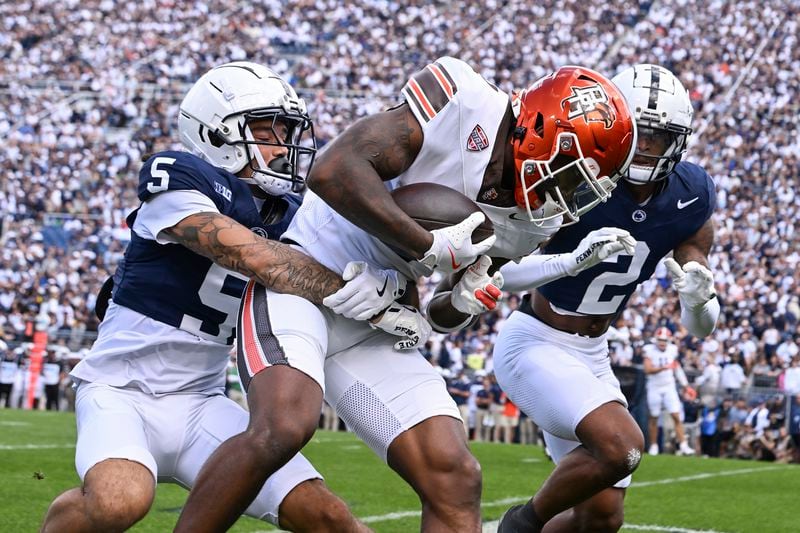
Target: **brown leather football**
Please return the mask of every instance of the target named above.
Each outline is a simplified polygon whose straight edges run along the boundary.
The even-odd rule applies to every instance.
[[[459,223],[473,213],[481,211],[480,207],[473,201],[454,189],[436,183],[417,183],[395,189],[391,194],[394,200],[403,211],[428,231],[454,225]],[[483,223],[472,233],[472,243],[477,243],[493,235],[493,225],[488,216]]]

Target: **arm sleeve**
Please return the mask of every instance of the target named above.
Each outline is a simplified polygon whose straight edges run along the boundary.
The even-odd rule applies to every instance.
[[[204,194],[195,190],[169,190],[153,196],[141,205],[132,229],[139,236],[145,239],[153,240],[160,244],[168,244],[172,242],[168,236],[160,233],[164,230],[171,227],[190,215],[203,212],[219,212],[213,201]]]
[[[691,307],[681,298],[681,322],[693,336],[700,338],[706,337],[714,330],[720,314],[720,305],[718,299],[715,297],[701,305]]]
[[[684,387],[688,386],[688,381],[685,372],[679,362],[674,370],[674,374],[676,379],[680,386]]]
[[[499,268],[504,280],[503,291],[521,291],[533,289],[568,275],[563,258],[565,254],[546,255],[538,254],[533,254],[523,258],[519,263],[510,262]]]

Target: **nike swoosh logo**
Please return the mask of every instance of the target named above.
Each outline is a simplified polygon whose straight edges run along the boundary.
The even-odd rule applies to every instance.
[[[509,216],[510,219],[518,221],[530,222],[529,218],[519,218],[517,217],[517,213],[511,213]]]
[[[455,259],[455,256],[453,251],[451,248],[447,248],[451,256],[451,265],[454,270],[456,270],[460,268],[461,267],[461,263],[457,263]]]
[[[681,201],[683,200],[678,200],[677,204],[677,208],[680,210],[683,209],[688,206],[695,202],[700,198],[696,197],[686,202]]]
[[[384,279],[384,283],[382,288],[380,289],[376,289],[376,291],[379,297],[383,297],[384,294],[387,286],[388,280],[388,276]]]

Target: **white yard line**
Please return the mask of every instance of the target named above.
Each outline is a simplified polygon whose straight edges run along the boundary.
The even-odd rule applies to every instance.
[[[716,530],[700,530],[669,526],[652,525],[624,524],[622,530],[652,531],[657,532],[682,533],[724,533]],[[482,527],[482,533],[496,533],[499,520],[484,523]]]
[[[623,530],[627,529],[631,530],[648,531],[668,532],[673,533],[723,533],[716,530],[708,530],[706,529],[700,530],[685,528],[671,526],[645,525],[625,524],[622,528]]]
[[[0,444],[0,450],[26,450],[49,449],[62,449],[75,448],[75,443],[71,444],[30,444],[10,445]]]
[[[371,516],[360,518],[361,521],[365,523],[371,523],[378,522],[395,520],[405,518],[414,517],[418,517],[422,514],[418,510],[416,511],[403,511],[388,513],[389,514]]]
[[[740,469],[698,474],[687,476],[650,481],[633,482],[630,488],[636,488],[659,485],[667,485],[682,482],[700,480],[718,477],[747,474],[766,471],[773,471],[783,468],[780,466],[771,466]],[[672,531],[678,533],[723,533],[711,530],[702,530],[684,529],[677,527],[666,526],[626,524],[623,528],[639,530],[664,531]],[[420,516],[420,511],[399,511],[390,513],[360,518],[363,522],[368,523],[380,522]],[[530,499],[530,495],[524,496],[509,497],[497,500],[482,503],[480,507],[496,507],[525,502]],[[498,521],[484,523],[483,532],[495,532]]]
[[[658,485],[670,484],[687,481],[691,481],[726,476],[745,474],[757,472],[770,471],[781,469],[781,466],[772,466],[770,467],[760,467],[740,469],[708,473],[703,473],[687,476],[650,481],[634,482],[631,484],[631,488],[637,488]]]

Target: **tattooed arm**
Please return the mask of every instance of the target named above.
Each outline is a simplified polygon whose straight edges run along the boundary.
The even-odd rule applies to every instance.
[[[432,245],[432,236],[401,210],[395,203],[382,182],[391,180],[409,168],[419,152],[423,139],[422,129],[406,103],[395,108],[361,119],[346,130],[327,146],[315,162],[308,179],[308,186],[335,210],[356,225],[387,243],[406,252],[413,257],[421,258]]]
[[[262,238],[232,219],[219,213],[205,212],[188,216],[170,228],[162,230],[174,241],[228,269],[254,279],[275,292],[297,295],[317,304],[321,304],[323,298],[340,289],[345,284],[339,276],[309,256],[282,243]]]

